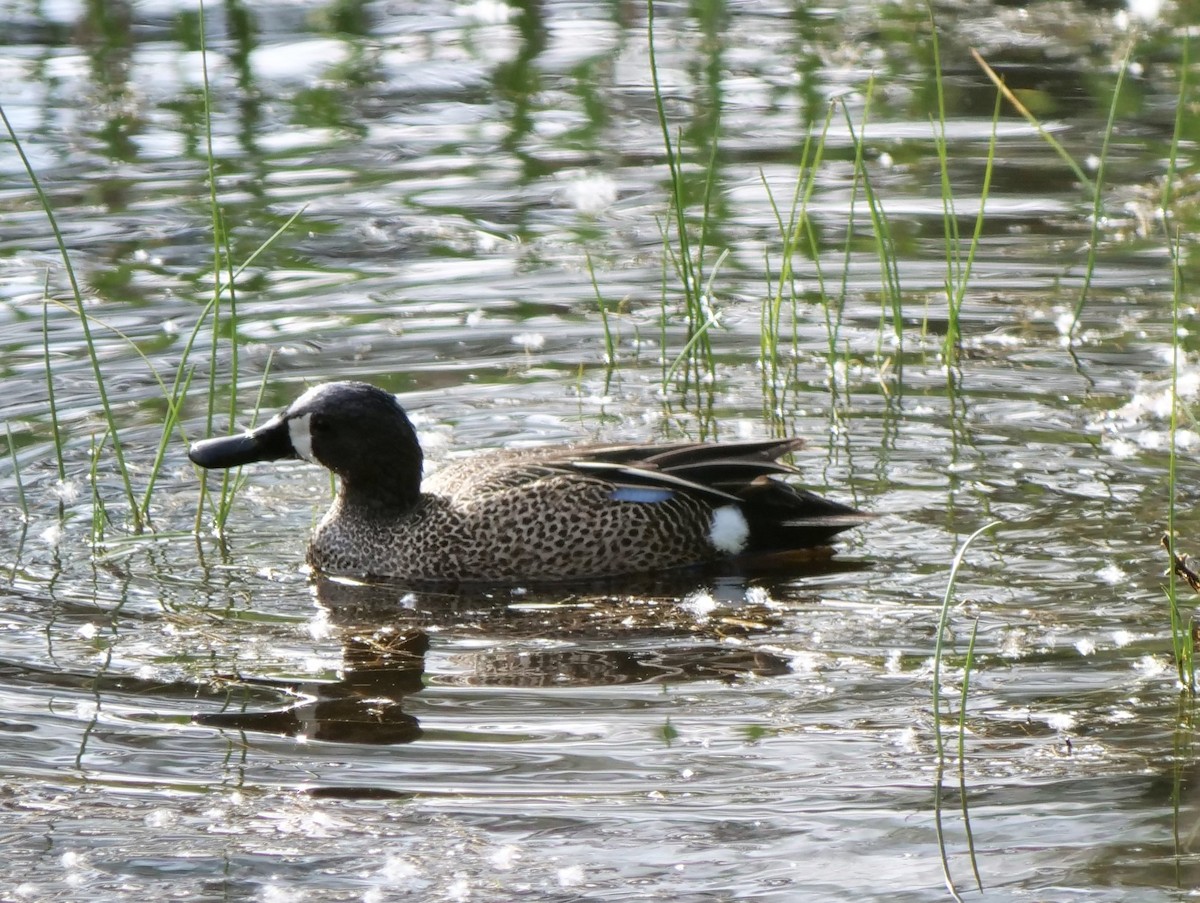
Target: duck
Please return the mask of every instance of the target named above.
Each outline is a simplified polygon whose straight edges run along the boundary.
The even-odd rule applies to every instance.
[[[324,466],[338,478],[334,501],[312,535],[306,557],[309,566],[322,575],[440,584],[505,584],[606,579],[827,549],[834,535],[872,519],[871,514],[823,497],[794,483],[799,470],[779,459],[803,446],[801,438],[749,440],[719,443],[684,441],[656,444],[552,446],[482,452],[446,464],[423,480],[423,453],[417,432],[395,394],[363,381],[336,381],[315,385],[262,425],[238,435],[204,439],[189,446],[188,458],[202,469],[227,469],[254,463],[297,459]]]

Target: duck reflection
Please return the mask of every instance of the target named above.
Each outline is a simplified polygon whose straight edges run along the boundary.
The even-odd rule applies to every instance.
[[[688,593],[659,580],[650,592],[630,596],[591,588],[586,592],[531,593],[518,590],[441,593],[385,583],[367,583],[320,578],[313,584],[317,605],[343,648],[339,680],[297,681],[257,678],[233,681],[247,690],[269,688],[295,701],[282,709],[252,710],[262,694],[249,694],[242,710],[194,715],[195,723],[219,728],[303,737],[322,741],[365,744],[405,744],[422,738],[418,720],[401,708],[404,698],[422,691],[427,683],[426,655],[433,634],[445,656],[435,682],[480,687],[532,688],[721,680],[733,682],[750,675],[771,676],[789,672],[788,658],[730,639],[765,634],[783,620],[764,590],[754,590],[740,577],[719,577],[697,589],[694,576]],[[845,562],[823,562],[821,569],[855,567]]]
[[[251,678],[238,680],[247,687],[268,687],[298,700],[282,710],[257,711],[245,710],[193,715],[194,723],[221,728],[286,735],[333,742],[369,744],[403,744],[419,739],[422,732],[416,719],[402,710],[401,699],[423,689],[424,657],[429,647],[429,637],[422,629],[400,634],[385,628],[370,636],[347,635],[342,638],[343,664],[339,681],[285,681]]]

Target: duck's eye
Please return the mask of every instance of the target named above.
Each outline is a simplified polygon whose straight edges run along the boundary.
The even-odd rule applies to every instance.
[[[331,428],[327,418],[319,414],[314,414],[310,416],[308,425],[311,433],[322,433],[326,432]]]

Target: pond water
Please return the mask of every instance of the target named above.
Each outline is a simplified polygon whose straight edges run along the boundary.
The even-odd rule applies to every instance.
[[[683,148],[693,242],[711,177],[704,266],[713,361],[666,372],[687,344],[689,321],[665,244],[679,248],[669,213],[670,180],[652,84],[646,5],[636,2],[222,3],[67,3],[3,3],[0,103],[53,208],[91,319],[85,336],[50,226],[12,142],[0,146],[0,665],[0,882],[5,900],[511,900],[1164,899],[1189,897],[1200,876],[1193,701],[1178,687],[1165,591],[1172,335],[1180,336],[1180,394],[1198,395],[1189,253],[1176,325],[1170,234],[1196,234],[1190,167],[1198,123],[1191,105],[1176,124],[1187,7],[1076,1],[936,5],[953,216],[946,218],[935,133],[938,94],[925,4],[658,3],[653,47],[672,140]],[[551,592],[517,588],[450,596],[311,579],[302,567],[307,534],[329,500],[326,475],[303,463],[246,468],[222,537],[213,533],[219,479],[204,497],[186,442],[248,423],[319,381],[364,378],[400,394],[434,463],[481,449],[547,443],[803,435],[810,443],[795,459],[813,488],[881,515],[807,571]],[[253,256],[212,324],[213,248],[203,62],[211,85],[215,185],[235,269]],[[946,772],[939,773],[932,694],[938,621],[954,557],[970,534],[996,521],[964,554],[941,664]],[[764,356],[763,333],[785,254],[781,233],[800,180],[808,221],[781,294],[778,354]],[[1196,436],[1186,418],[1177,437],[1180,548],[1195,550]],[[995,135],[994,167],[960,314],[961,355],[947,360],[948,284],[959,285]],[[1073,172],[1037,129],[1006,104],[994,128],[995,89],[969,49],[995,66],[1083,172]],[[169,386],[182,363],[192,382],[157,466]],[[1159,209],[1177,127],[1180,176],[1168,228]],[[105,422],[100,373],[130,478],[128,490]],[[958,759],[959,700],[973,631],[962,760]],[[129,493],[148,504],[149,527],[137,530]],[[1089,189],[1104,158],[1099,218]],[[1105,124],[1128,58],[1110,140]],[[862,171],[887,221],[875,223]]]

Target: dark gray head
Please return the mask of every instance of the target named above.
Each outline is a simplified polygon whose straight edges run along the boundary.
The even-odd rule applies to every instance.
[[[192,444],[188,458],[204,468],[228,468],[261,461],[300,458],[324,466],[342,478],[342,494],[351,502],[373,508],[411,507],[419,495],[423,459],[417,435],[395,395],[363,382],[334,382],[312,387],[282,412],[258,428],[238,436],[208,439]]]

